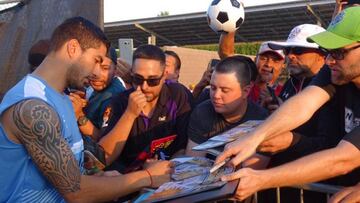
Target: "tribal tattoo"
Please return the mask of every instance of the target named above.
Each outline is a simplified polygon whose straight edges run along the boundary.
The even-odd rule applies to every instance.
[[[80,180],[81,176],[79,167],[75,158],[65,139],[62,137],[59,117],[52,107],[40,100],[32,99],[20,102],[14,106],[12,116],[13,114],[13,120],[16,127],[16,136],[26,148],[32,159],[45,176],[62,195],[70,192],[75,192],[80,190]]]

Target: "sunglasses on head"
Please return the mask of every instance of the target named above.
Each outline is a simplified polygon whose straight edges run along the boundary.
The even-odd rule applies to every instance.
[[[287,55],[291,53],[295,55],[300,55],[305,53],[312,52],[316,51],[317,49],[312,48],[298,47],[287,47],[283,49],[284,54]]]
[[[163,73],[160,77],[156,78],[150,78],[146,79],[139,75],[133,74],[131,75],[133,84],[138,85],[136,86],[141,86],[146,80],[147,85],[151,87],[153,87],[159,85],[160,82],[163,76]]]

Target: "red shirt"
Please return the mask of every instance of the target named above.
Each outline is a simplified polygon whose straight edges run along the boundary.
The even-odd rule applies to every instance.
[[[255,103],[259,103],[260,92],[261,90],[259,86],[255,84],[252,88],[249,94],[248,98]],[[277,96],[279,96],[281,91],[283,87],[283,85],[277,84],[272,87],[272,89],[274,89],[276,97]]]

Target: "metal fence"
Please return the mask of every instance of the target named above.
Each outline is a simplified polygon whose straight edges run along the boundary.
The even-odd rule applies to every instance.
[[[331,196],[331,195],[341,190],[343,187],[326,184],[320,183],[310,183],[312,184],[295,185],[291,187],[300,189],[300,202],[298,203],[307,203],[305,202],[304,201],[304,190],[305,190],[322,193],[326,194],[327,199],[328,201]],[[243,202],[248,203],[256,203],[258,202],[257,195],[256,193],[253,197]],[[280,188],[276,188],[276,201],[277,203],[281,203],[280,197],[281,195]]]

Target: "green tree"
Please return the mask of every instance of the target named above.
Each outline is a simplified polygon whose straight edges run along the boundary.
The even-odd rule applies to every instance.
[[[165,16],[169,16],[169,12],[167,11],[161,11],[160,14],[157,15],[157,17]]]

